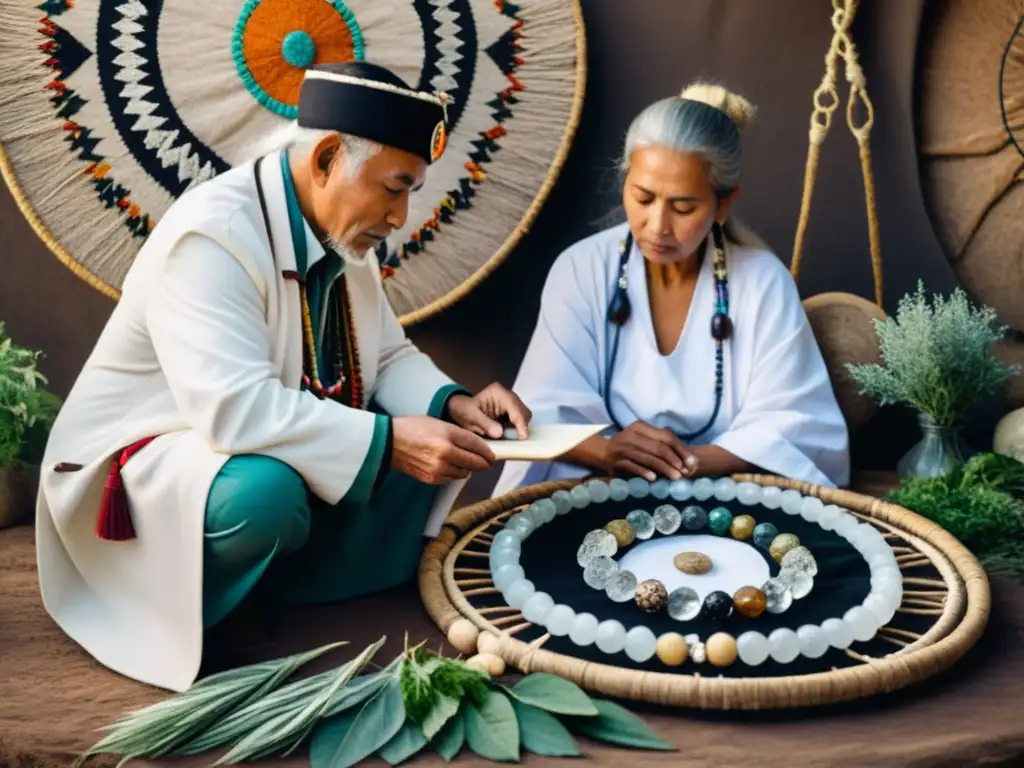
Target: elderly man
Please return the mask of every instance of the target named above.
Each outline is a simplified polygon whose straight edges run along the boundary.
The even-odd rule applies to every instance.
[[[286,146],[198,186],[176,202],[154,229],[124,281],[122,296],[54,426],[45,456],[37,512],[37,544],[42,600],[55,621],[102,664],[138,680],[180,692],[192,684],[201,664],[203,632],[233,611],[258,583],[289,602],[328,602],[385,589],[413,576],[425,533],[436,532],[454,494],[438,491],[492,465],[495,457],[481,437],[501,437],[505,418],[525,437],[531,415],[515,395],[494,384],[475,396],[455,384],[407,340],[382,290],[373,248],[406,220],[409,196],[444,150],[447,129],[444,98],[415,91],[385,69],[355,63],[311,68],[303,81],[297,120]]]

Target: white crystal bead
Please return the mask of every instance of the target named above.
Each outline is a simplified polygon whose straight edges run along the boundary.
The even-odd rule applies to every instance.
[[[890,566],[884,566],[872,571],[871,576],[871,584],[873,589],[883,585],[889,584],[902,586],[902,574],[898,567]]]
[[[549,612],[546,619],[545,625],[549,633],[555,636],[564,636],[569,634],[575,622],[575,613],[569,606],[562,604],[557,604]]]
[[[613,654],[622,651],[625,645],[626,631],[624,627],[619,621],[613,620],[607,620],[600,623],[596,629],[595,642],[598,648],[603,652],[609,654]]]
[[[779,663],[789,663],[796,659],[800,652],[800,641],[796,633],[790,628],[777,628],[768,636],[769,652],[772,658]]]
[[[593,614],[587,613],[580,613],[575,616],[572,628],[569,635],[570,639],[575,645],[583,647],[589,646],[595,642],[598,625],[598,620]]]
[[[638,582],[636,575],[630,571],[621,569],[608,580],[605,588],[605,592],[608,597],[615,602],[620,603],[626,602],[633,599],[635,595]]]
[[[737,491],[735,482],[732,478],[726,477],[717,479],[714,483],[714,496],[719,500],[723,502],[727,502],[735,500]]]
[[[660,478],[650,485],[650,495],[657,499],[662,500],[668,498],[670,489],[670,481],[663,478]]]
[[[758,484],[747,482],[742,482],[737,485],[736,494],[736,498],[742,505],[749,506],[758,504],[762,498],[762,487]]]
[[[775,578],[792,593],[793,599],[801,599],[806,596],[812,591],[814,582],[812,577],[805,571],[796,569],[783,567]]]
[[[603,590],[607,585],[609,581],[619,569],[617,563],[609,557],[605,556],[600,556],[591,560],[583,570],[583,578],[585,583],[590,587],[594,589]]]
[[[810,551],[806,546],[801,545],[789,551],[783,556],[780,564],[783,569],[788,568],[803,571],[812,577],[817,575],[818,571],[818,567],[815,559]]]
[[[865,642],[873,638],[877,632],[878,626],[875,616],[869,610],[862,606],[854,606],[844,614],[843,620],[848,623],[852,631],[854,639],[861,642]]]
[[[822,623],[822,629],[830,645],[835,648],[842,650],[848,648],[853,641],[853,634],[851,626],[846,622],[838,618],[830,618]]]
[[[563,515],[568,513],[573,507],[572,502],[572,498],[569,492],[564,490],[559,490],[552,494],[551,499],[555,506],[557,515]]]
[[[883,568],[892,566],[896,562],[894,554],[890,552],[878,551],[877,550],[870,553],[865,559],[873,573],[874,572]]]
[[[635,662],[642,663],[647,661],[655,654],[657,638],[647,626],[638,625],[630,629],[626,634],[624,648],[626,655]]]
[[[837,505],[827,505],[823,507],[817,523],[823,530],[833,531],[840,518],[842,511]]]
[[[697,592],[689,587],[684,586],[674,589],[667,597],[667,612],[672,619],[679,621],[687,621],[694,618],[699,614],[701,607],[701,599]]]
[[[693,498],[699,501],[705,501],[713,496],[714,490],[714,482],[709,478],[700,478],[693,483],[692,494]]]
[[[508,530],[507,528],[498,532],[494,537],[492,544],[492,549],[509,546],[517,549],[521,549],[522,535],[514,531]]]
[[[582,509],[588,506],[592,501],[589,489],[584,485],[577,485],[569,491],[573,508],[578,509]]]
[[[802,502],[802,505],[800,513],[803,518],[809,522],[816,523],[820,518],[824,505],[820,499],[815,497],[805,497]]]
[[[614,535],[603,529],[591,530],[586,534],[577,552],[577,562],[582,567],[586,567],[588,563],[596,557],[605,556],[611,557],[618,551],[618,545]]]
[[[894,612],[899,607],[902,602],[902,586],[891,584],[886,584],[872,590],[874,594],[879,594],[886,600],[886,604],[891,607]]]
[[[650,484],[646,479],[635,477],[628,480],[629,493],[631,497],[638,499],[645,499],[650,493]]]
[[[523,606],[522,611],[524,619],[529,622],[544,626],[547,616],[554,606],[554,602],[551,596],[544,592],[534,592],[527,600]]]
[[[793,599],[793,595],[790,589],[775,578],[771,578],[762,585],[761,589],[766,599],[766,609],[769,613],[778,614],[785,612],[791,606]]]
[[[656,530],[663,535],[671,535],[677,532],[681,524],[682,519],[680,511],[676,507],[666,504],[658,507],[654,510],[653,517]]]
[[[602,504],[608,501],[610,497],[610,490],[608,484],[602,480],[594,479],[587,482],[586,486],[590,492],[591,500],[597,504]]]
[[[493,572],[493,582],[495,587],[503,593],[515,582],[521,579],[525,578],[525,572],[521,565],[516,563],[504,565]]]
[[[525,539],[534,531],[535,526],[531,519],[522,513],[520,513],[511,517],[506,524],[505,529],[521,534],[522,538]]]
[[[749,666],[758,666],[768,659],[769,651],[769,643],[767,638],[759,632],[753,631],[746,631],[737,638],[738,656],[743,663]]]
[[[630,490],[628,482],[621,478],[614,478],[609,483],[609,487],[610,499],[617,502],[625,500],[629,495]]]
[[[496,572],[502,567],[508,565],[518,565],[520,558],[520,552],[512,548],[507,547],[497,550],[492,550],[490,558],[491,568],[492,572]]]
[[[768,509],[774,510],[779,509],[782,503],[782,489],[775,486],[767,486],[762,489],[761,494],[761,504]]]
[[[845,512],[840,518],[835,527],[835,532],[840,536],[848,540],[859,524],[856,518]]]
[[[693,481],[686,479],[681,479],[670,482],[670,497],[677,501],[683,501],[689,499],[693,491]]]
[[[800,645],[800,652],[803,656],[813,659],[819,658],[825,654],[829,647],[828,637],[822,628],[814,625],[804,625],[798,628],[797,633]]]
[[[642,540],[646,540],[651,538],[655,531],[655,522],[653,516],[645,510],[640,509],[636,509],[627,514],[625,520],[633,527],[636,538]]]
[[[781,508],[783,512],[792,515],[799,515],[802,509],[804,498],[798,491],[791,489],[787,489],[782,492],[782,499]]]
[[[895,612],[895,607],[892,607],[882,594],[871,592],[863,603],[863,607],[867,610],[874,616],[876,627],[881,627],[886,625],[893,619]]]
[[[535,586],[529,579],[520,579],[512,584],[504,594],[507,604],[512,608],[522,609],[526,602],[536,591]]]
[[[556,514],[556,503],[549,498],[539,500],[531,505],[532,515],[535,521],[542,525],[549,523],[553,520]]]

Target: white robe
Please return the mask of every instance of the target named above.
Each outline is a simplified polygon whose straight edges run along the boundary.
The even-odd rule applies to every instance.
[[[796,286],[782,262],[768,251],[726,244],[730,314],[735,329],[724,347],[724,394],[720,412],[712,427],[692,444],[715,444],[770,473],[828,486],[845,485],[849,478],[848,432],[819,349],[804,312]],[[625,223],[583,239],[559,255],[545,283],[537,325],[513,388],[534,413],[533,423],[612,424],[604,399],[606,365],[613,341],[614,327],[606,319],[618,273],[620,243],[629,231]],[[674,351],[664,356],[657,350],[642,254],[634,247],[627,269],[632,316],[622,329],[609,397],[613,416],[623,427],[638,419],[680,433],[695,432],[709,420],[714,404],[715,344],[710,331],[716,298],[711,245],[702,267],[684,327]],[[494,490],[495,497],[521,486],[545,481],[578,478],[596,470],[561,462],[508,462]]]
[[[121,298],[58,416],[44,455],[36,515],[38,572],[44,606],[59,626],[99,662],[133,679],[177,691],[189,688],[199,670],[202,653],[203,532],[207,493],[216,474],[232,454],[257,453],[277,458],[294,468],[318,497],[335,504],[346,495],[361,468],[373,434],[375,414],[323,400],[301,390],[302,338],[299,285],[281,274],[296,269],[279,155],[264,159],[261,170],[278,263],[273,261],[255,188],[252,164],[242,165],[188,192],[171,208],[151,234],[125,279]],[[425,414],[436,391],[453,382],[408,341],[383,292],[376,260],[346,265],[365,392],[391,415]],[[122,472],[137,537],[125,542],[103,541],[93,532],[111,457],[135,440],[159,435],[127,463]],[[306,226],[307,254],[311,265],[325,252]],[[54,471],[61,462],[82,465],[75,471]]]

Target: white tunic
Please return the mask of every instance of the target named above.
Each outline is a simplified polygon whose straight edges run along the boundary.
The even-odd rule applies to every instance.
[[[730,314],[735,329],[724,350],[724,392],[720,413],[711,428],[691,444],[715,444],[770,473],[823,485],[845,485],[849,478],[848,432],[820,352],[804,312],[795,283],[782,262],[769,251],[726,244]],[[553,265],[543,290],[539,320],[513,388],[534,413],[534,423],[613,423],[604,402],[606,371],[616,328],[605,319],[618,276],[619,246],[629,231],[625,223],[583,239],[562,253]],[[710,330],[716,302],[711,244],[699,275],[691,306],[677,346],[666,356],[658,350],[650,307],[643,255],[634,247],[628,265],[628,295],[633,315],[622,328],[608,399],[616,422],[624,426],[639,420],[683,434],[701,429],[714,411],[715,343]],[[542,481],[582,477],[596,470],[559,462],[544,463],[508,462],[493,493],[499,496],[517,487]]]
[[[375,414],[318,398],[301,389],[302,337],[299,285],[281,274],[296,268],[279,157],[272,154],[261,165],[277,260],[273,261],[250,164],[238,167],[188,192],[168,211],[142,248],[124,282],[122,297],[57,418],[44,455],[36,518],[38,568],[43,604],[59,626],[102,664],[140,681],[181,692],[193,682],[202,658],[203,532],[207,491],[222,465],[235,453],[257,453],[277,458],[294,468],[317,496],[332,504],[346,496],[363,464],[374,430]],[[393,416],[426,413],[436,391],[453,382],[407,339],[382,290],[377,264],[373,258],[346,267],[365,392]],[[137,537],[128,541],[102,541],[94,531],[110,459],[123,448],[147,436],[160,436],[129,460],[122,472]],[[307,249],[310,265],[325,253],[307,226]],[[69,471],[58,471],[61,464],[81,465]]]

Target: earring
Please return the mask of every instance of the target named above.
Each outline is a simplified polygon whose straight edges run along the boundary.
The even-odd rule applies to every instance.
[[[631,306],[626,292],[628,284],[627,279],[627,241],[623,240],[620,244],[620,273],[615,291],[611,301],[608,313],[608,320],[613,324],[620,327],[628,321],[631,313]]]

